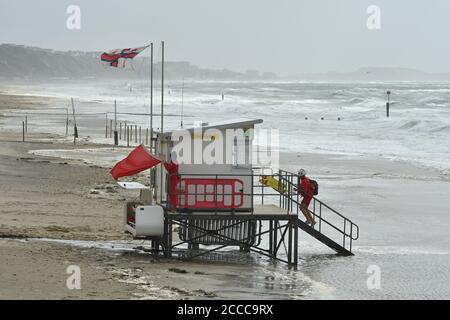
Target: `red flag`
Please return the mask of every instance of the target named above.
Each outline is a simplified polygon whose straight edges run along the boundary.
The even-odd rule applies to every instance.
[[[141,145],[135,149],[123,160],[116,164],[110,173],[116,181],[121,177],[134,175],[147,169],[149,169],[155,166],[161,162],[160,160],[155,158],[148,153],[142,145]]]

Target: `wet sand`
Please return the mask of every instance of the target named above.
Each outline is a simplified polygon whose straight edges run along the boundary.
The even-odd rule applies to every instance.
[[[105,169],[60,159],[34,157],[27,152],[32,149],[53,148],[55,144],[36,142],[29,142],[21,143],[13,141],[16,135],[2,132],[0,140],[0,170],[2,177],[2,183],[0,187],[0,201],[2,205],[1,236],[41,237],[71,239],[121,239],[125,237],[117,224],[121,217],[121,202],[118,198],[118,189]],[[104,195],[90,194],[95,187],[104,188]],[[59,148],[71,148],[69,144],[61,144]],[[42,134],[36,138],[43,138]]]

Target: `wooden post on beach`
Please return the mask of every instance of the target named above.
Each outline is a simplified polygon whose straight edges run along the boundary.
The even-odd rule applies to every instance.
[[[126,126],[126,129],[127,143],[128,148],[130,145],[130,126]]]
[[[133,138],[133,134],[132,125],[128,125],[128,129],[130,136],[131,142]],[[130,129],[131,127],[131,131]]]
[[[139,142],[142,143],[142,137],[141,130],[141,126],[139,126]]]
[[[145,145],[148,145],[148,136],[149,130],[150,129],[146,128],[145,139]]]
[[[117,147],[119,143],[118,135],[117,126],[117,104],[115,99],[114,104],[114,143]]]
[[[28,117],[26,114],[25,119],[25,132],[28,132],[28,129],[27,131],[28,127]]]
[[[68,136],[69,118],[69,111],[67,107],[66,109],[66,136]]]
[[[122,122],[120,122],[119,131],[119,139],[122,140]]]
[[[75,108],[74,103],[74,101],[72,97],[71,101],[73,113],[74,127],[74,145],[76,145],[76,138],[78,138],[78,130],[76,120]]]
[[[109,137],[111,138],[113,133],[113,127],[112,129],[113,124],[113,120],[111,118],[110,120],[110,124],[109,133],[110,133]]]
[[[22,121],[22,142],[25,142],[25,123],[26,122]]]
[[[108,138],[108,115],[106,112],[105,121],[105,138]]]

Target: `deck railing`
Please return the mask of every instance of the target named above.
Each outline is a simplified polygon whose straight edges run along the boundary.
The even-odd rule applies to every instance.
[[[331,233],[324,230],[327,227],[342,237],[342,241],[335,241],[341,243],[342,247],[352,250],[352,241],[359,239],[359,226],[351,220],[316,197],[313,197],[310,205],[308,209],[310,213],[314,216],[317,223],[317,230],[321,233],[326,235],[332,239]],[[301,198],[299,190],[300,181],[299,176],[284,170],[279,170],[279,180],[287,186],[285,194],[280,195],[280,206],[288,210],[295,210],[298,212],[301,202]]]
[[[170,176],[167,177],[167,197],[166,208],[180,212],[203,211],[217,214],[225,212],[246,212],[251,215],[255,213],[255,206],[269,204],[276,205],[280,208],[285,210],[287,214],[295,215],[302,217],[300,208],[302,197],[299,188],[299,175],[283,170],[279,170],[278,173],[258,174],[177,174],[178,185],[176,191],[171,190],[170,183]],[[350,251],[352,250],[352,241],[359,239],[359,227],[352,221],[316,197],[313,198],[308,210],[316,218],[315,230],[338,243]],[[268,178],[272,178],[278,180],[278,189],[273,188],[262,182]],[[251,183],[250,188],[242,182],[242,189],[236,190],[237,185],[230,182],[237,181]],[[225,185],[233,188],[230,193],[225,191]],[[194,182],[197,180],[198,184],[187,185],[186,181]],[[186,190],[186,186],[194,189],[194,191]],[[170,199],[177,199],[175,203],[171,203]],[[236,197],[243,200],[236,202]],[[198,201],[191,199],[202,199]],[[226,197],[230,200],[225,201]]]

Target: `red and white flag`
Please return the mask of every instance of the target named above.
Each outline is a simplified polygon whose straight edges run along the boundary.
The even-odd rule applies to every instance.
[[[129,48],[113,50],[109,52],[105,52],[101,55],[101,59],[103,62],[107,62],[111,67],[118,67],[120,59],[124,59],[123,63],[123,67],[125,67],[125,63],[126,59],[133,59],[143,51],[150,46],[144,46],[146,47],[133,48]]]
[[[127,176],[131,176],[158,165],[161,161],[150,154],[146,150],[143,145],[141,145],[135,149],[123,160],[116,164],[110,173],[116,181],[120,178]]]

